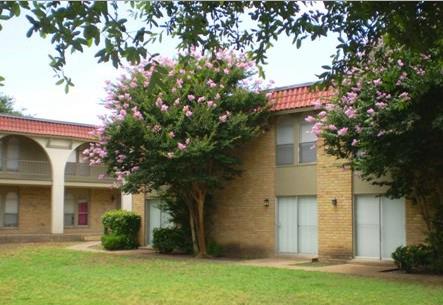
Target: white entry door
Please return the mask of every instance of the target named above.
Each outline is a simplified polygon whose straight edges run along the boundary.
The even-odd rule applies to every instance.
[[[149,217],[148,234],[148,244],[152,246],[153,240],[153,233],[154,229],[159,228],[163,228],[168,227],[171,223],[171,217],[167,212],[163,211],[159,208],[162,201],[156,199],[152,199],[147,201],[147,206],[149,213]]]
[[[367,258],[390,259],[392,254],[398,246],[405,244],[405,212],[404,199],[391,199],[384,197],[379,197],[367,195],[356,196],[355,213],[356,235],[356,256]]]
[[[313,255],[317,254],[318,249],[317,216],[317,205],[315,197],[282,197],[278,199],[278,217],[277,221],[278,225],[278,252],[283,253],[304,254]]]

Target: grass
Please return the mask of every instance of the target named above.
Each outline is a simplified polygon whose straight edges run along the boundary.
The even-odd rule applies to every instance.
[[[94,305],[117,304],[133,305],[154,304],[158,305],[167,304],[264,304],[268,305],[281,304],[341,304],[345,305],[356,304],[396,304],[443,304],[443,291],[442,287],[348,276],[335,274],[245,266],[228,263],[211,263],[195,260],[147,258],[111,255],[107,254],[77,252],[57,246],[42,245],[0,248],[0,304],[9,305],[56,305]]]

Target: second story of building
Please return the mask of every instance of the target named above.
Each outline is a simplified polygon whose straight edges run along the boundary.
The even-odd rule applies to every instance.
[[[19,184],[50,185],[63,179],[65,186],[100,186],[111,185],[113,180],[106,177],[102,179],[106,172],[106,168],[102,166],[90,166],[87,159],[83,157],[82,151],[94,140],[90,133],[96,127],[91,125],[15,116],[0,114],[0,184]]]

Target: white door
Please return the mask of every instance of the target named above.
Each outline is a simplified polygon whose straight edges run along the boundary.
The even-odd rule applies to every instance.
[[[149,223],[148,240],[148,244],[152,245],[153,241],[153,233],[154,229],[159,228],[163,228],[168,227],[171,223],[171,219],[170,215],[166,212],[162,211],[159,207],[162,201],[155,199],[148,201],[149,211]]]
[[[278,251],[281,253],[308,254],[310,255],[317,254],[318,245],[317,228],[317,206],[315,197],[282,197],[278,199]]]
[[[278,248],[279,252],[286,253],[298,253],[297,226],[297,197],[283,197],[278,199]]]
[[[405,207],[403,199],[397,199],[381,198],[381,257],[385,259],[391,259],[391,255],[395,250],[399,246],[405,244]]]
[[[392,200],[385,197],[379,197],[366,195],[356,197],[355,208],[356,238],[356,256],[366,258],[391,259],[391,253],[399,246],[405,244],[405,220],[404,199],[398,199]]]
[[[317,205],[315,197],[300,197],[298,200],[298,233],[299,247],[298,252],[302,254],[316,254],[317,252],[318,237],[317,236]]]

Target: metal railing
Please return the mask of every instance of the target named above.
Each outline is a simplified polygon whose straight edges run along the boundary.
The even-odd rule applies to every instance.
[[[4,159],[0,159],[0,179],[31,180],[51,180],[51,167],[49,161],[25,160]],[[91,166],[86,163],[79,163],[67,162],[65,169],[65,181],[72,182],[108,183],[115,181],[111,178],[106,176],[106,167],[102,166]],[[104,179],[100,179],[101,175]]]
[[[71,182],[90,182],[105,183],[109,183],[114,180],[106,175],[106,167],[102,166],[91,166],[86,163],[81,163],[67,162],[65,169],[65,180]],[[101,179],[98,177],[104,177]]]
[[[0,159],[0,178],[9,179],[27,179],[50,180],[51,178],[51,169],[49,161],[26,160],[4,159]]]

